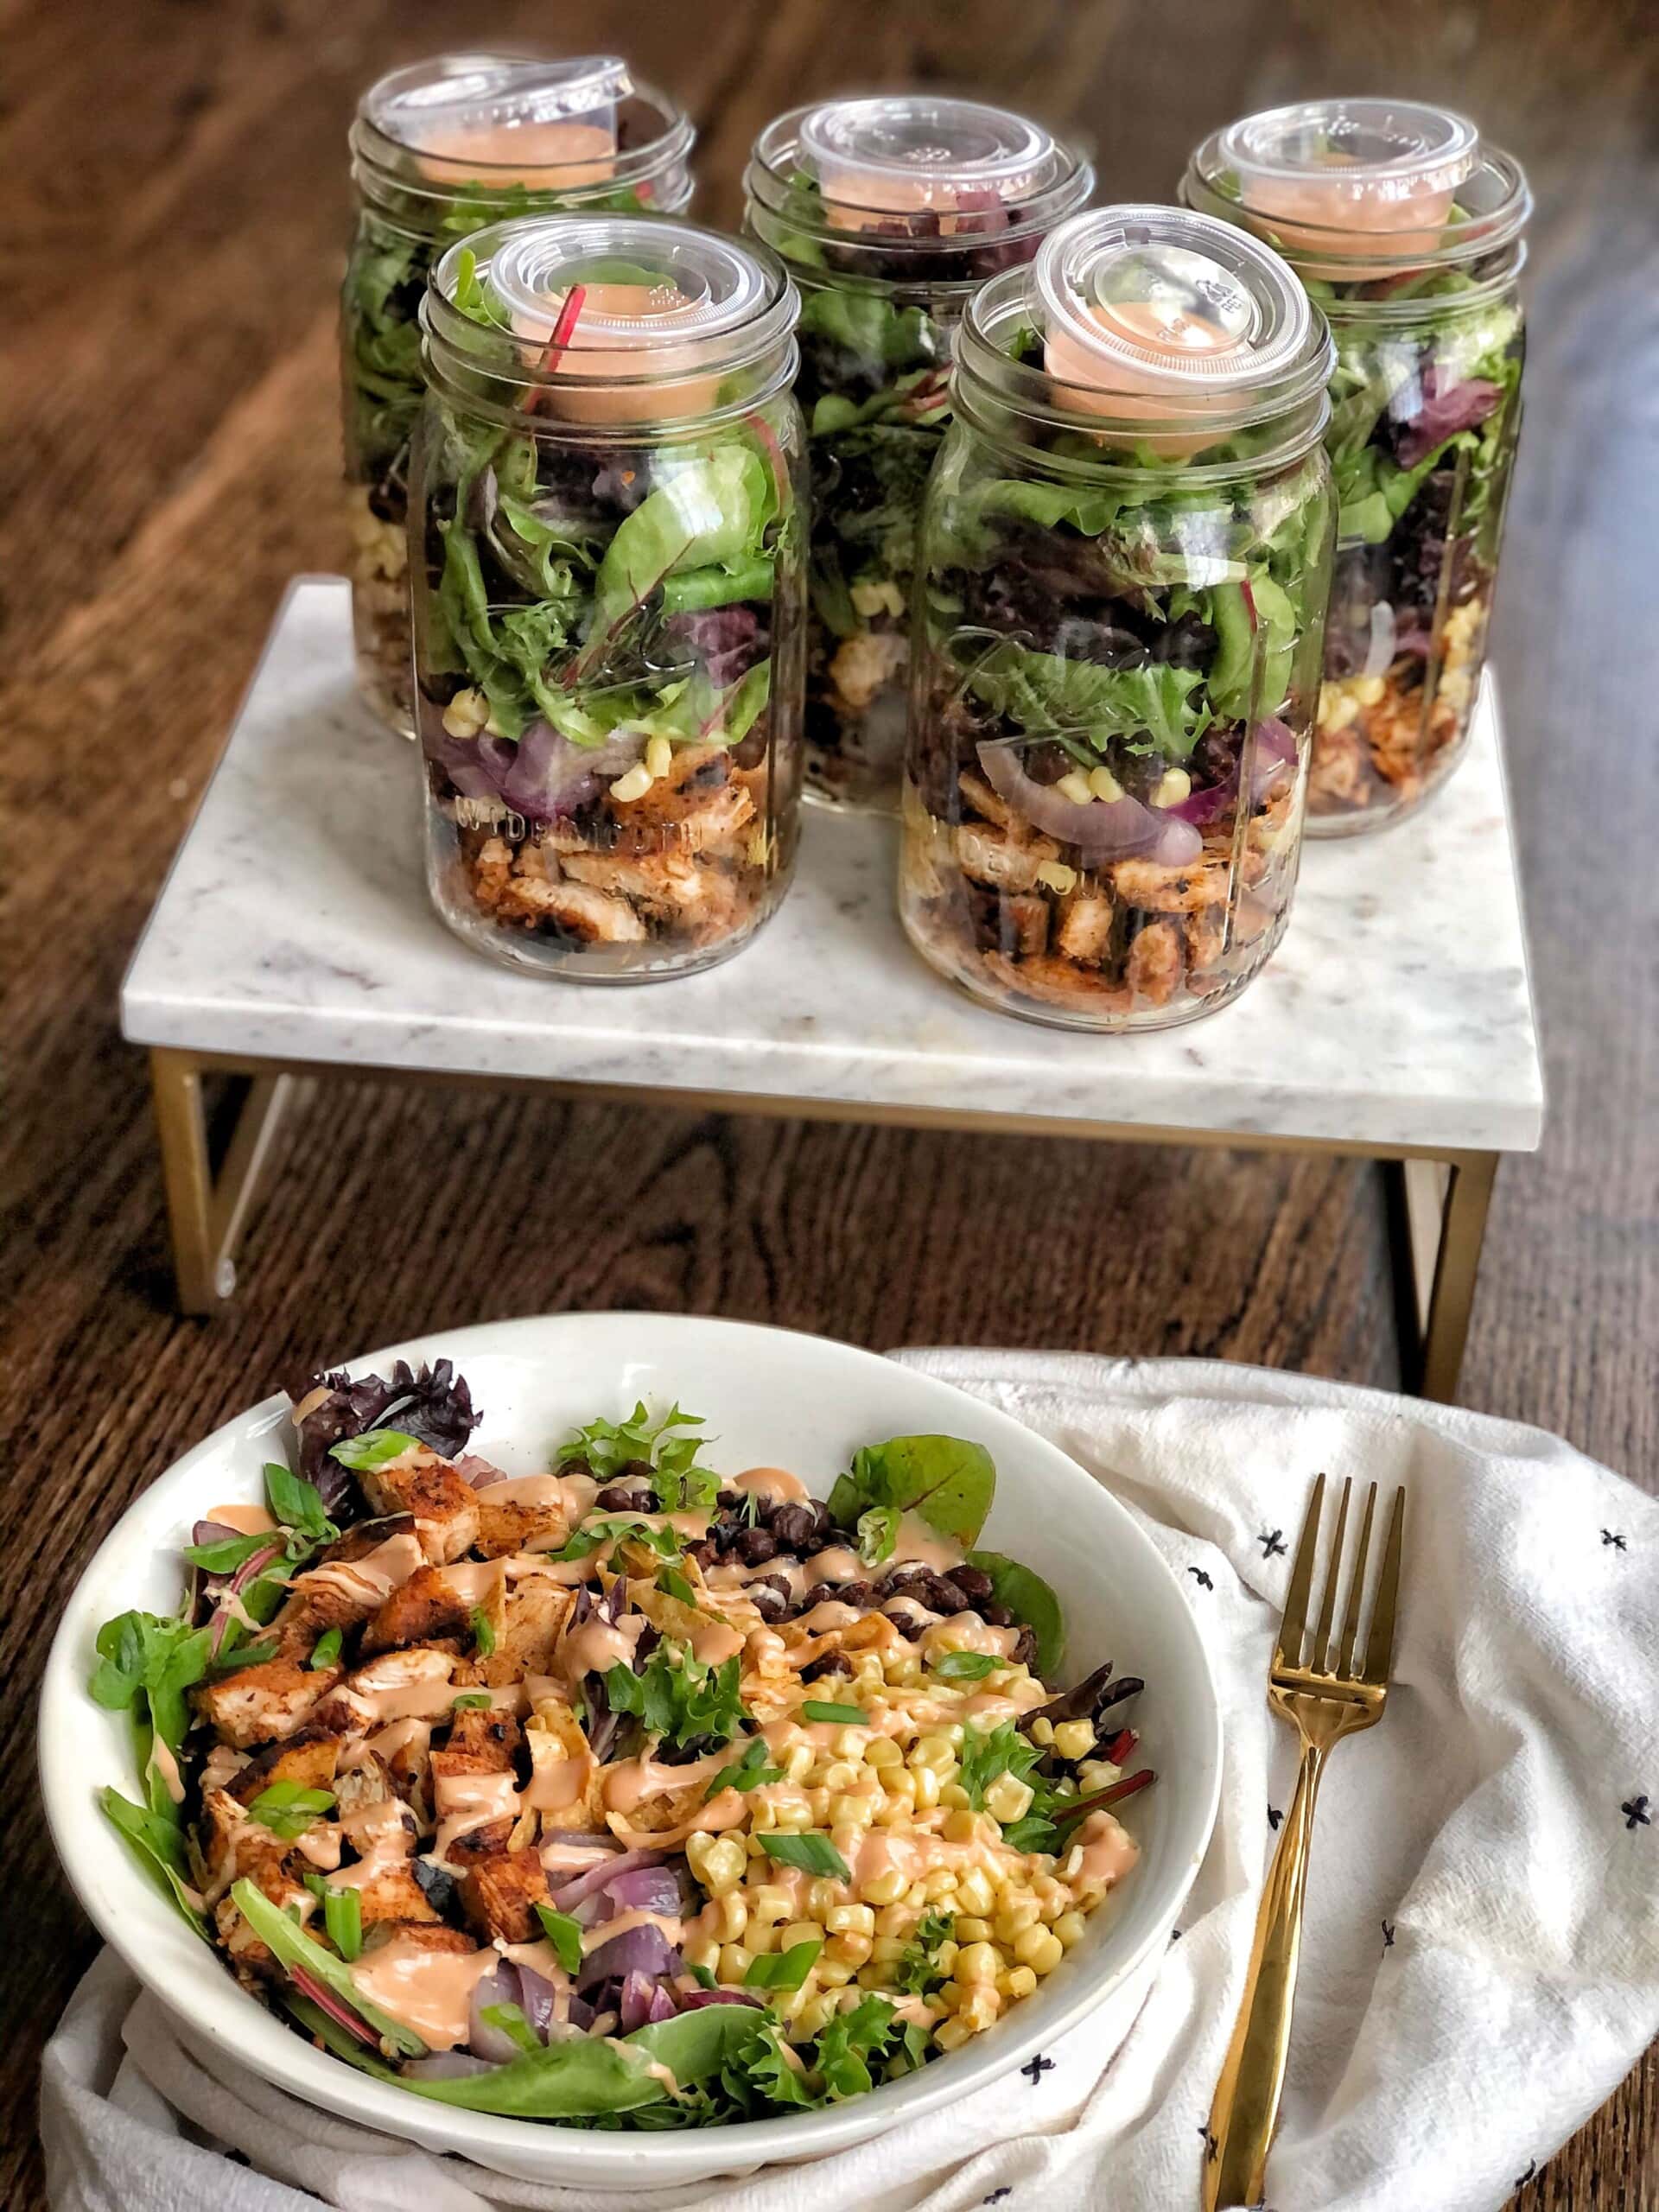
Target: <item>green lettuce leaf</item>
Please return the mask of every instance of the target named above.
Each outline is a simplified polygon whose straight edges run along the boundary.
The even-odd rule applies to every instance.
[[[1157,752],[1173,760],[1186,760],[1212,718],[1202,696],[1203,671],[1162,663],[1136,669],[1115,669],[1032,650],[1002,639],[977,662],[966,677],[971,694],[1030,735],[1057,738],[1103,754],[1113,740],[1127,741],[1131,750]]]
[[[994,1601],[1009,1610],[1017,1620],[1031,1627],[1037,1639],[1037,1673],[1052,1681],[1062,1665],[1065,1650],[1065,1624],[1061,1604],[1051,1586],[1032,1569],[997,1552],[972,1551],[966,1563],[990,1575]]]
[[[850,1471],[838,1478],[828,1502],[831,1515],[842,1528],[855,1528],[861,1516],[874,1508],[917,1512],[933,1529],[966,1546],[973,1543],[990,1511],[995,1491],[995,1465],[982,1445],[942,1434],[894,1438],[856,1452]]]

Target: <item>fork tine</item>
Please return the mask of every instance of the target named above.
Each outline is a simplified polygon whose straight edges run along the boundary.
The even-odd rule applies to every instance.
[[[1337,1592],[1341,1573],[1345,1527],[1351,1492],[1351,1478],[1344,1478],[1333,1541],[1331,1548],[1318,1626],[1306,1662],[1317,1674],[1328,1671]]]
[[[1323,1472],[1318,1477],[1311,1497],[1293,1567],[1274,1656],[1274,1664],[1294,1666],[1300,1662],[1326,1478]]]
[[[1367,1494],[1344,1623],[1340,1649],[1333,1670],[1339,1678],[1351,1679],[1359,1618],[1364,1588],[1369,1549],[1378,1486],[1372,1482]]]
[[[1403,1485],[1396,1491],[1384,1554],[1376,1610],[1367,1638],[1366,1663],[1363,1679],[1374,1685],[1388,1685],[1394,1640],[1398,1586],[1402,1548],[1405,1492]]]

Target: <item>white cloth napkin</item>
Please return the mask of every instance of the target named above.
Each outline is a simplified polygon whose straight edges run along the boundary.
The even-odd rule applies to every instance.
[[[734,2212],[1163,2212],[1196,2203],[1204,2122],[1240,1996],[1255,1904],[1295,1756],[1263,1699],[1268,1653],[1310,1482],[1320,1469],[1410,1484],[1409,1542],[1393,1688],[1385,1724],[1335,1756],[1320,1797],[1291,2071],[1268,2187],[1275,2212],[1491,2212],[1612,2090],[1659,2027],[1659,1635],[1655,1632],[1659,1503],[1552,1437],[1517,1425],[1306,1378],[1225,1365],[954,1351],[901,1356],[1006,1408],[1112,1484],[1180,1577],[1210,1646],[1224,1698],[1225,1763],[1218,1827],[1179,1927],[1129,2032],[1096,2015],[995,2091],[826,2161],[667,2191],[575,2190],[514,2182],[335,2120],[268,2086],[185,2035],[108,1955],[93,1966],[46,2054],[41,2113],[56,2212],[297,2212],[317,2201],[355,2212],[487,2212],[495,2206]]]

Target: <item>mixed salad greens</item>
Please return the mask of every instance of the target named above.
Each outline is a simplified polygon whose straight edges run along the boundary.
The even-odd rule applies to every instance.
[[[667,157],[659,172],[622,176],[611,184],[582,183],[565,192],[499,178],[461,180],[442,187],[416,157],[385,143],[370,151],[370,136],[360,126],[353,143],[361,202],[342,285],[340,327],[346,471],[354,544],[353,620],[364,688],[379,712],[407,734],[413,734],[406,540],[410,448],[423,394],[419,314],[431,270],[453,245],[490,225],[566,206],[590,212],[664,213],[683,207],[691,190],[684,160],[690,130],[674,111],[646,94],[627,103],[618,116],[618,148],[624,167],[660,137]]]
[[[1299,859],[1300,760],[1313,698],[1332,522],[1328,475],[1319,455],[1253,470],[1238,439],[1183,460],[1142,450],[1131,467],[1103,468],[1082,438],[1061,433],[1049,467],[1014,478],[999,448],[960,424],[948,440],[925,512],[925,662],[910,745],[903,912],[921,949],[980,997],[1089,1027],[1165,1021],[1231,994],[1265,960],[1283,925]],[[1041,365],[1041,340],[1028,329],[1018,340],[1027,365]]]
[[[1142,1683],[1103,1667],[1057,1694],[1065,1626],[1053,1591],[1019,1561],[974,1548],[995,1496],[995,1466],[979,1445],[939,1434],[895,1438],[857,1451],[824,1503],[779,1469],[715,1473],[699,1420],[677,1407],[592,1421],[559,1443],[553,1472],[513,1478],[467,1448],[478,1420],[464,1381],[445,1363],[389,1376],[314,1376],[293,1404],[294,1461],[268,1466],[263,1509],[226,1505],[193,1529],[177,1614],[124,1613],[99,1632],[92,1696],[132,1718],[142,1797],[106,1789],[104,1809],[167,1895],[249,1990],[343,2061],[422,2097],[480,2111],[596,2127],[696,2127],[787,2114],[862,2095],[969,2040],[1054,1968],[1137,1853],[1111,1809],[1151,1783],[1122,1713]]]
[[[792,865],[804,560],[797,475],[801,469],[798,416],[787,396],[769,398],[722,427],[627,442],[534,415],[534,401],[505,422],[435,392],[421,445],[419,494],[426,561],[416,579],[417,717],[429,769],[435,894],[448,919],[473,940],[532,964],[626,974],[699,964],[735,949],[772,912]],[[481,326],[501,327],[503,313],[463,258],[461,307]]]

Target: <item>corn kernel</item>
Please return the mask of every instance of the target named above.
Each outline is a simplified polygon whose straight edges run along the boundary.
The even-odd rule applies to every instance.
[[[832,1908],[825,1916],[824,1926],[830,1934],[858,1933],[867,1936],[874,1936],[875,1915],[867,1904],[842,1904]]]
[[[752,1802],[750,1815],[750,1827],[753,1834],[773,1832],[778,1826],[775,1806],[764,1796],[757,1796]],[[757,1845],[756,1850],[762,1848]]]
[[[728,1942],[744,1935],[747,1923],[747,1908],[741,1891],[734,1888],[724,1893],[718,1900],[715,1909],[717,1928],[721,1939]]]
[[[1021,1965],[1010,1970],[999,1983],[1000,1991],[1010,2001],[1017,2000],[1031,1994],[1036,1989],[1038,1978],[1034,1970],[1029,1966]]]
[[[942,1731],[925,1734],[918,1738],[907,1757],[907,1763],[912,1770],[929,1768],[939,1770],[953,1768],[957,1763],[954,1748],[948,1737]]]
[[[764,1880],[750,1894],[748,1903],[752,1923],[761,1923],[774,1925],[788,1920],[793,1908],[790,1892],[780,1885]]]
[[[849,1724],[840,1729],[834,1742],[838,1757],[856,1765],[864,1759],[867,1744],[867,1732],[861,1726]]]
[[[868,1688],[880,1688],[884,1679],[880,1656],[872,1651],[859,1654],[855,1662],[851,1681],[856,1685]]]
[[[922,1766],[914,1770],[913,1775],[915,1807],[919,1811],[931,1809],[939,1803],[940,1783],[938,1775],[931,1767]]]
[[[966,1809],[971,1807],[971,1801],[966,1790],[958,1783],[953,1782],[944,1783],[940,1787],[939,1800],[941,1806],[954,1809]]]
[[[1109,769],[1102,766],[1090,770],[1087,779],[1087,789],[1091,798],[1110,804],[1121,800],[1123,796],[1122,787]],[[1062,779],[1063,787],[1071,779]]]
[[[859,1895],[871,1906],[889,1907],[896,1904],[907,1886],[905,1876],[896,1869],[889,1869],[860,1883]]]
[[[956,1897],[960,1878],[952,1869],[940,1868],[934,1871],[925,1878],[925,1900],[930,1904],[938,1904]]]
[[[941,1831],[946,1840],[972,1845],[980,1839],[981,1831],[978,1815],[970,1809],[963,1808],[950,1809],[945,1814]]]
[[[769,1953],[778,1948],[778,1931],[775,1923],[761,1923],[751,1920],[747,1929],[742,1932],[747,1947],[756,1954]]]
[[[715,1840],[694,1836],[688,1840],[688,1859],[706,1891],[713,1897],[720,1897],[738,1885],[746,1869],[747,1852],[741,1840],[723,1837]],[[694,1853],[690,1847],[701,1840],[707,1847],[700,1853]]]
[[[985,1808],[1000,1822],[1007,1824],[1022,1819],[1031,1806],[1034,1793],[1030,1786],[1008,1772],[998,1777],[985,1790]]]
[[[1038,867],[1036,874],[1039,881],[1061,896],[1068,895],[1075,887],[1077,880],[1077,872],[1070,866],[1057,861],[1046,861]]]
[[[807,1793],[810,1808],[814,1824],[821,1824],[828,1818],[830,1791],[825,1787],[819,1785],[811,1788]]]
[[[881,1934],[874,1938],[872,1959],[877,1965],[890,1964],[903,1956],[906,1946],[902,1939],[893,1935]]]
[[[982,2032],[994,2024],[1001,2012],[1001,2000],[994,1986],[988,1982],[976,1986],[957,2014],[957,2021],[975,2032]]]
[[[1096,1738],[1092,1723],[1087,1718],[1062,1722],[1055,1726],[1053,1736],[1053,1745],[1062,1757],[1069,1760],[1081,1759],[1094,1747]]]
[[[1121,1768],[1109,1762],[1087,1759],[1079,1764],[1078,1777],[1080,1788],[1084,1794],[1090,1794],[1107,1788],[1119,1777]]]
[[[876,1926],[879,1935],[902,1942],[908,1937],[915,1924],[915,1916],[906,1904],[896,1901],[877,1911]]]
[[[766,1856],[764,1846],[758,1835],[751,1834],[747,1836],[745,1846],[748,1857],[752,1859],[760,1859]]]
[[[1360,706],[1368,708],[1380,704],[1385,695],[1386,686],[1384,678],[1380,675],[1361,677],[1352,681],[1351,694]]]
[[[958,1878],[956,1895],[958,1910],[983,1916],[994,1909],[995,1892],[988,1877],[981,1868],[973,1867]]]
[[[968,1915],[959,1915],[955,1921],[955,1934],[962,1943],[977,1943],[989,1941],[993,1934],[992,1923],[982,1918]]]
[[[959,1950],[951,1969],[952,1980],[965,1986],[994,1981],[1004,1963],[993,1944],[982,1941],[964,1945]],[[1060,1956],[1059,1946],[1055,1943],[1055,1957]]]
[[[1041,1926],[1026,1931],[1018,1937],[1012,1947],[1017,1961],[1030,1967],[1039,1975],[1046,1974],[1058,1964],[1063,1955],[1063,1945],[1053,1933]]]
[[[648,766],[643,760],[609,785],[609,797],[613,802],[627,804],[641,798],[651,788],[655,779]]]
[[[1173,807],[1184,802],[1191,794],[1192,780],[1190,774],[1183,769],[1171,768],[1165,772],[1152,793],[1152,804],[1162,807]]]
[[[745,1947],[734,1942],[722,1944],[719,1956],[718,1978],[728,1984],[741,1985],[753,1955]]]
[[[852,1961],[827,1956],[821,1960],[818,1968],[819,1980],[827,1989],[837,1990],[853,1980],[856,1966],[862,1961]],[[836,1945],[857,1939],[836,1938],[829,1948],[832,1950]]]
[[[874,1961],[857,1969],[854,1979],[859,1986],[867,1990],[880,1990],[887,1984],[889,1962],[877,1962]]]
[[[1052,1744],[1054,1738],[1054,1724],[1046,1717],[1040,1715],[1032,1724],[1028,1732],[1033,1742],[1046,1747]]]
[[[670,770],[672,760],[672,748],[668,738],[659,734],[649,739],[645,750],[645,762],[653,779],[666,776]]]
[[[837,1884],[829,1878],[817,1877],[808,1884],[806,1892],[806,1909],[809,1915],[821,1925],[827,1913],[843,1901]]]
[[[861,1827],[868,1826],[873,1808],[870,1799],[855,1794],[838,1794],[832,1796],[830,1807],[830,1819],[834,1825],[849,1825]]]
[[[947,1981],[933,1995],[930,2001],[945,2012],[954,2012],[964,2000],[967,1994],[967,1986],[952,1980]]]
[[[779,1948],[786,1949],[802,1942],[821,1941],[823,1933],[821,1924],[812,1920],[804,1919],[789,1923],[779,1931]]]
[[[699,1967],[712,1972],[717,1964],[720,1948],[718,1941],[713,1937],[690,1942],[683,1947],[683,1955],[688,1965]]]
[[[934,2042],[940,2050],[948,2053],[959,2048],[970,2039],[974,2031],[958,2019],[954,2018],[943,2023],[934,2031]]]
[[[442,715],[442,727],[449,735],[461,739],[475,737],[485,728],[490,711],[488,700],[484,694],[475,689],[462,689],[448,703]]]
[[[873,1956],[873,1942],[868,1934],[850,1931],[832,1936],[826,1945],[826,1955],[830,1961],[843,1963],[855,1968],[864,1965]]]
[[[1065,1948],[1070,1948],[1084,1936],[1085,1926],[1084,1916],[1073,1910],[1063,1915],[1052,1923],[1052,1933]]]
[[[800,1743],[791,1746],[783,1758],[782,1764],[785,1779],[793,1783],[798,1783],[804,1780],[813,1764],[813,1754],[810,1744]]]
[[[844,1760],[837,1760],[828,1764],[814,1779],[834,1795],[845,1792],[852,1789],[858,1778],[857,1769]]]
[[[902,1765],[904,1755],[899,1745],[889,1738],[875,1736],[868,1745],[864,1756],[868,1765],[879,1770],[886,1770]]]
[[[1095,796],[1090,786],[1090,778],[1084,775],[1081,770],[1074,768],[1060,779],[1054,787],[1058,793],[1076,804],[1088,804]]]
[[[1033,1896],[1013,1900],[1002,1906],[996,1917],[995,1931],[998,1940],[1011,1944],[1018,1936],[1041,1922],[1040,1904]]]
[[[882,1775],[882,1788],[887,1797],[907,1805],[914,1802],[917,1787],[917,1775],[902,1764],[884,1770]]]
[[[810,2037],[820,2033],[828,2022],[832,2007],[823,1997],[817,1997],[799,2010],[792,2023],[804,2037]]]

